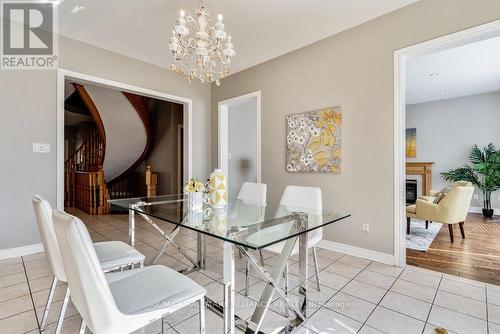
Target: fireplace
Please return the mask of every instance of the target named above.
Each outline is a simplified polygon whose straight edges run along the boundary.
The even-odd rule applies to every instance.
[[[406,182],[406,203],[408,204],[412,204],[416,203],[417,197],[417,190],[418,186],[417,184],[417,180],[409,179],[407,179]]]

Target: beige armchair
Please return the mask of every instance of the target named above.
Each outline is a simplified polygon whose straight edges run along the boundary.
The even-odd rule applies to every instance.
[[[434,202],[436,198],[442,191],[440,191],[430,190],[429,195],[427,196],[420,196],[419,199],[428,200],[426,201]],[[467,181],[457,181],[452,184],[452,188],[456,187],[465,186],[472,186],[472,183]]]
[[[464,225],[474,191],[474,188],[470,182],[460,181],[454,184],[452,190],[443,197],[437,204],[431,201],[424,199],[418,199],[415,205],[411,205],[407,207],[407,234],[410,234],[410,226],[411,218],[414,218],[427,221],[425,222],[438,222],[448,224],[451,242],[454,242],[453,225],[455,224],[459,224],[462,238],[465,238]]]

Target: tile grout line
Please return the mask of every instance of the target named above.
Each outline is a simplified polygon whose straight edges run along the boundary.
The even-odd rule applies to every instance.
[[[27,273],[24,261],[24,257],[21,256],[22,266],[23,264],[24,271],[26,278],[27,283],[30,297],[33,308],[33,310],[35,317],[36,322],[38,330],[40,330],[40,324],[36,310],[36,308],[32,293],[31,292],[31,288]]]
[[[424,327],[422,331],[422,334],[424,333],[426,325],[428,324],[428,321],[431,313],[434,306],[434,303],[438,293],[440,291],[439,289],[443,280],[444,276],[445,275],[441,275],[440,281],[439,282],[431,304],[431,306],[428,313],[427,318],[426,318]]]
[[[366,326],[371,327],[367,323],[370,318],[375,311],[379,306],[384,307],[380,305],[381,301],[382,301],[399,278],[406,269],[403,269],[397,276],[393,282],[380,299],[368,316],[363,323],[362,328],[366,325]],[[374,327],[372,327],[378,330],[382,331],[381,329]],[[424,323],[424,327],[425,329],[425,325]],[[396,312],[399,313],[401,312]]]
[[[361,323],[360,321],[352,318],[346,315],[340,313],[334,310],[332,310],[325,306],[328,303],[336,296],[341,292],[344,293],[346,292],[340,291],[344,288],[350,283],[368,267],[374,261],[370,261],[360,272],[353,277],[348,280],[340,289],[330,288],[329,286],[329,288],[337,291],[333,296],[328,299],[325,303],[309,316],[307,317],[310,318],[319,311],[324,308],[328,310],[339,314],[353,320],[358,322]],[[333,263],[326,267],[322,270],[320,271],[326,270],[327,267],[329,267],[340,260],[346,256],[346,254],[343,255],[343,256],[339,258]],[[349,278],[339,274],[335,274],[345,278]],[[360,326],[360,331],[364,324],[364,323]],[[361,269],[361,268],[356,267],[356,268]]]

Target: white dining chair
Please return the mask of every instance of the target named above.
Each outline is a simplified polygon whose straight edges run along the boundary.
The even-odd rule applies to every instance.
[[[291,186],[287,186],[285,189],[280,201],[280,205],[275,216],[280,217],[284,216],[291,212],[299,212],[308,213],[308,220],[317,219],[322,219],[322,196],[321,189],[317,187]],[[320,281],[316,247],[318,243],[322,240],[323,232],[323,228],[319,228],[308,233],[308,247],[312,248],[315,271],[317,290],[320,291]],[[267,251],[277,254],[281,253],[285,243],[281,242],[270,246],[264,249]],[[288,289],[288,263],[285,268],[285,289]],[[299,250],[299,246],[297,241],[292,251],[291,256],[298,254]]]
[[[267,185],[262,183],[244,182],[237,196],[237,200],[238,200],[245,204],[254,205],[260,210],[258,215],[254,216],[255,220],[254,223],[258,223],[264,221],[265,217],[265,211],[264,209],[267,204],[266,200],[267,196]],[[246,259],[245,280],[245,286],[244,293],[247,297],[249,293],[249,276],[250,264],[248,259]],[[264,260],[262,252],[259,252],[260,256],[262,265],[264,264]],[[235,208],[234,212],[241,211],[241,208]],[[241,212],[237,212],[241,216]],[[235,204],[239,204],[239,201]]]
[[[323,201],[321,194],[321,188],[315,187],[291,186],[287,186],[281,197],[280,205],[276,213],[276,217],[281,217],[287,213],[292,212],[303,212],[308,214],[308,218],[310,221],[314,219],[322,219]],[[314,265],[314,271],[316,278],[316,288],[320,291],[319,269],[318,262],[318,257],[316,247],[323,238],[323,228],[319,228],[308,233],[308,238],[307,243],[308,247],[312,249]],[[284,241],[265,248],[265,250],[273,253],[280,254],[285,245]],[[291,256],[295,255],[299,253],[299,243],[296,242],[291,254]],[[285,284],[287,289],[288,283],[288,263],[285,268]]]
[[[40,326],[40,331],[44,332],[46,326],[51,305],[58,281],[65,282],[67,281],[54,229],[52,218],[52,208],[48,201],[44,199],[39,195],[33,195],[32,202],[46,257],[53,274],[53,278],[47,301]],[[104,271],[109,271],[137,264],[142,266],[145,258],[144,255],[125,243],[120,241],[110,241],[106,242],[100,242],[95,244],[97,256]],[[69,289],[67,287],[55,331],[56,334],[60,333],[70,295]]]
[[[119,272],[104,274],[93,244],[85,226],[80,219],[55,209],[53,213],[54,226],[68,283],[72,296],[72,301],[82,318],[80,333],[84,333],[87,326],[93,334],[119,334],[130,333],[146,326],[181,308],[196,302],[199,304],[200,333],[205,334],[205,309],[204,302],[206,290],[189,278],[165,266],[159,265],[150,266]]]

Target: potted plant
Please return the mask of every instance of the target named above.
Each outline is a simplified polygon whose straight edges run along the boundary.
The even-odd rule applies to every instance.
[[[472,166],[467,164],[457,168],[441,173],[441,175],[445,180],[454,182],[462,180],[470,182],[482,191],[484,205],[482,210],[485,217],[493,217],[493,210],[491,206],[491,193],[499,189],[500,187],[500,151],[496,150],[495,146],[491,143],[482,149],[481,149],[476,145],[474,145],[469,156]]]

